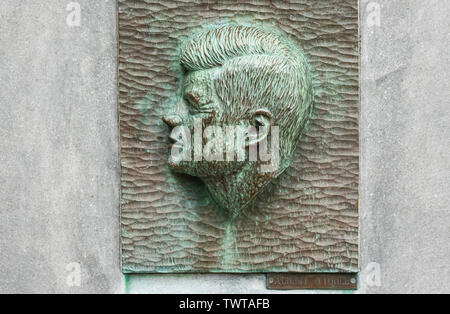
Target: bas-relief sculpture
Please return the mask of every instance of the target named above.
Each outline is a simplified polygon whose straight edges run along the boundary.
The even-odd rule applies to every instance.
[[[170,112],[164,115],[163,120],[170,128],[185,126],[189,134],[194,134],[195,118],[203,120],[202,129],[206,129],[211,126],[240,126],[244,128],[252,127],[260,131],[252,140],[247,139],[245,145],[245,160],[228,161],[224,157],[220,160],[210,160],[190,158],[185,161],[177,161],[171,156],[168,162],[173,171],[199,177],[205,184],[218,207],[227,212],[232,219],[238,216],[266,187],[270,182],[284,172],[292,161],[292,155],[313,108],[313,87],[311,69],[302,51],[289,42],[270,32],[254,27],[235,25],[227,25],[209,29],[191,36],[182,46],[180,60],[181,64],[185,70],[181,96]],[[278,149],[279,159],[273,171],[261,172],[261,160],[250,160],[249,145],[259,145],[262,141],[273,142],[272,131],[274,126],[279,127]],[[189,136],[190,142],[184,145],[191,147],[195,147],[194,136]]]
[[[359,268],[359,226],[358,193],[359,161],[358,0],[309,0],[269,1],[243,0],[233,6],[224,0],[211,1],[155,0],[119,0],[119,94],[121,182],[121,240],[122,268],[124,273],[356,273]],[[200,134],[213,126],[221,127],[236,126],[246,129],[256,128],[260,132],[244,134],[242,147],[235,143],[236,150],[243,149],[246,158],[231,161],[203,156],[199,159],[197,145],[200,139],[200,152],[210,143]],[[278,142],[278,158],[252,160],[249,155],[264,142],[271,152]],[[188,132],[192,159],[177,159],[173,151],[188,151],[174,134],[179,127],[181,138]],[[225,136],[223,146],[228,154],[229,138]]]

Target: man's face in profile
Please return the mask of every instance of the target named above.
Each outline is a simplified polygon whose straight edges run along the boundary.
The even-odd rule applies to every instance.
[[[218,204],[236,214],[260,193],[271,181],[282,173],[290,165],[293,152],[312,110],[313,91],[312,82],[307,61],[302,52],[276,35],[254,27],[227,25],[217,28],[211,28],[190,37],[181,48],[180,63],[187,72],[184,76],[181,94],[171,111],[162,118],[171,129],[171,138],[169,166],[173,171],[199,177],[205,182],[209,190]]]

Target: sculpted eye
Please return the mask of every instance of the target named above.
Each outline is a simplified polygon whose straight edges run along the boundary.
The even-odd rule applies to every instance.
[[[200,95],[198,93],[194,92],[190,92],[186,93],[185,97],[188,102],[194,105],[199,105],[200,103]]]

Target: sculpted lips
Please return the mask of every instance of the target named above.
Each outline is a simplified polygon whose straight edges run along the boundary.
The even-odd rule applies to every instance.
[[[172,150],[173,147],[180,148],[184,147],[183,146],[182,143],[179,142],[179,138],[178,140],[175,136],[171,135],[169,137],[169,144],[168,146],[169,150]]]
[[[168,114],[163,117],[163,120],[169,127],[174,128],[175,128],[181,124],[182,120],[177,114]],[[169,137],[169,149],[172,149],[174,145],[178,142],[178,141],[177,137],[176,139],[172,133]]]
[[[168,146],[169,150],[173,150],[172,149],[175,144],[176,142],[177,144],[177,140],[175,139],[170,135],[169,138],[169,144]]]

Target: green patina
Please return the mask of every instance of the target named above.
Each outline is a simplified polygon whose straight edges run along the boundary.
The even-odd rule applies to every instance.
[[[130,275],[126,275],[125,273],[124,277],[125,281],[125,294],[129,294],[131,290],[130,291],[131,285],[131,280],[132,280]]]

